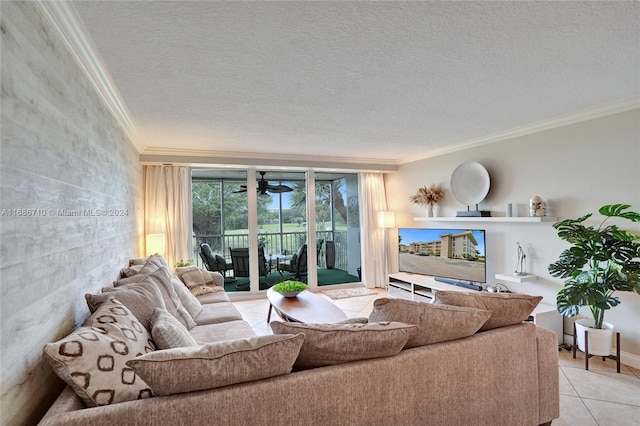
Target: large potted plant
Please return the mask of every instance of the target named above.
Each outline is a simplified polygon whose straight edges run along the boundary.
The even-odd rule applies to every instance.
[[[621,303],[620,299],[613,293],[621,291],[640,293],[640,235],[621,229],[616,224],[605,224],[608,220],[614,217],[640,223],[640,213],[627,210],[632,206],[625,204],[615,204],[602,206],[598,211],[604,218],[598,226],[587,226],[583,223],[593,216],[591,212],[577,219],[569,219],[553,224],[560,238],[571,244],[569,248],[563,251],[557,261],[549,265],[548,270],[553,277],[566,278],[563,288],[557,293],[557,309],[564,316],[571,317],[579,314],[581,307],[588,306],[594,319],[580,319],[576,321],[578,347],[584,352],[584,328],[589,329],[589,354],[606,356],[610,354],[613,326],[603,321],[605,312]]]

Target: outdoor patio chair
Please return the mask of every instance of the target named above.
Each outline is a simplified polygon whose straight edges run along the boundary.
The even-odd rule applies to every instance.
[[[279,259],[277,267],[279,273],[284,277],[283,272],[293,273],[295,278],[302,279],[307,273],[307,244],[303,244],[298,250],[291,258],[287,259]]]
[[[214,254],[209,244],[207,243],[202,243],[199,247],[199,254],[202,260],[205,267],[208,271],[216,271],[222,274],[225,278],[225,282],[229,282],[235,280],[231,277],[226,277],[226,272],[232,269],[231,263],[226,262],[225,258],[219,254]]]
[[[249,266],[250,262],[249,255],[249,248],[230,248],[231,261],[235,279],[240,277],[249,278]],[[259,276],[266,276],[270,269],[264,254],[264,248],[261,246],[258,250],[259,266]],[[249,283],[236,284],[236,289],[245,289],[249,287]],[[260,289],[264,289],[269,287],[267,283],[260,282]]]

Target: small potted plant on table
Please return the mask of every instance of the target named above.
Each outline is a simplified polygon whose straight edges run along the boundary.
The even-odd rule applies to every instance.
[[[301,292],[307,289],[307,285],[300,281],[291,280],[287,280],[277,284],[272,287],[273,290],[281,294],[285,297],[295,297]]]
[[[560,238],[570,243],[571,247],[563,251],[557,261],[549,265],[548,269],[552,276],[566,278],[563,288],[557,293],[557,309],[563,316],[571,317],[579,314],[581,306],[588,306],[594,319],[580,319],[576,321],[578,347],[584,352],[584,330],[589,329],[589,354],[606,356],[610,355],[613,325],[604,322],[604,315],[607,310],[620,304],[620,299],[613,294],[617,291],[635,292],[640,295],[640,235],[620,229],[615,225],[605,226],[605,222],[611,218],[616,217],[640,223],[640,213],[627,210],[632,206],[625,204],[615,204],[602,206],[598,212],[605,217],[598,226],[586,226],[582,224],[593,215],[590,213],[577,219],[569,219],[553,224]]]

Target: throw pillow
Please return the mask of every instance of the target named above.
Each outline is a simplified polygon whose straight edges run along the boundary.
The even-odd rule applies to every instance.
[[[491,312],[484,310],[451,306],[438,305],[397,299],[384,298],[375,300],[373,309],[369,317],[369,321],[397,321],[416,325],[417,328],[406,343],[405,349],[420,346],[467,337],[476,333],[490,316]]]
[[[206,344],[199,347],[189,347],[172,349],[146,354],[129,361],[128,365],[145,380],[156,395],[165,395],[209,389],[281,375],[290,373],[304,339],[303,335],[270,335]]]
[[[202,305],[195,296],[183,283],[183,282],[174,275],[171,277],[171,281],[177,294],[180,301],[190,315],[194,320],[201,312],[203,308]]]
[[[149,258],[133,258],[129,260],[129,266],[140,265],[144,265],[148,259]]]
[[[124,278],[132,277],[132,276],[137,274],[142,270],[143,266],[144,265],[135,265],[125,268],[124,267],[121,271],[121,276]]]
[[[305,335],[304,342],[294,366],[297,370],[345,363],[354,361],[395,355],[401,351],[416,326],[395,322],[369,323],[325,324],[284,323],[276,321],[269,323],[274,334],[292,334],[301,333]]]
[[[153,282],[147,281],[131,286],[126,286],[115,288],[111,287],[102,289],[103,294],[85,294],[85,298],[89,309],[92,313],[96,312],[99,307],[112,298],[116,298],[120,302],[127,307],[144,327],[149,331],[151,328],[151,319],[153,311],[156,307],[166,309],[163,297],[157,286]]]
[[[185,327],[172,315],[168,311],[159,308],[155,308],[152,315],[151,332],[152,337],[155,344],[158,349],[168,349],[192,346],[199,346]]]
[[[139,282],[146,276],[151,274],[159,269],[163,268],[169,271],[169,268],[166,262],[162,256],[158,254],[154,254],[147,259],[146,260],[143,266],[138,273],[132,276],[121,279],[114,282],[114,286],[117,287],[129,284],[133,284]]]
[[[209,286],[202,285],[198,286],[190,287],[189,291],[195,296],[200,296],[205,294],[221,292],[224,292],[224,288],[216,286]]]
[[[160,268],[146,277],[145,280],[149,280],[155,284],[156,284],[162,295],[166,306],[166,309],[184,325],[188,329],[193,328],[196,324],[193,318],[181,302],[174,286],[171,281],[171,274],[168,269]]]
[[[513,293],[500,293],[478,292],[474,293],[460,292],[438,291],[435,296],[435,303],[440,304],[469,307],[489,310],[493,314],[479,330],[483,331],[516,324],[523,322],[532,312],[542,299],[542,296],[535,296]]]
[[[45,344],[43,351],[45,356],[57,375],[69,385],[88,407],[92,407],[151,397],[152,393],[149,387],[126,363],[137,356],[151,352],[155,349],[150,335],[127,308],[115,299],[111,299],[101,305],[85,326],[78,328],[66,337],[54,343]]]
[[[185,283],[185,285],[189,288],[196,286],[203,285],[210,285],[214,284],[213,278],[207,270],[201,269],[195,266],[189,266],[185,267],[176,268],[175,274]]]

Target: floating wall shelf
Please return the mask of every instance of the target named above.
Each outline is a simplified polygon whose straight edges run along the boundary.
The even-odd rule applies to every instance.
[[[548,217],[543,217],[414,217],[414,221],[423,222],[491,222],[514,223],[531,223],[554,222],[558,221],[558,217]]]
[[[516,275],[513,273],[509,273],[505,272],[503,273],[499,273],[495,274],[495,279],[511,282],[515,282],[519,283],[529,281],[537,281],[537,276],[533,274],[520,275]]]

